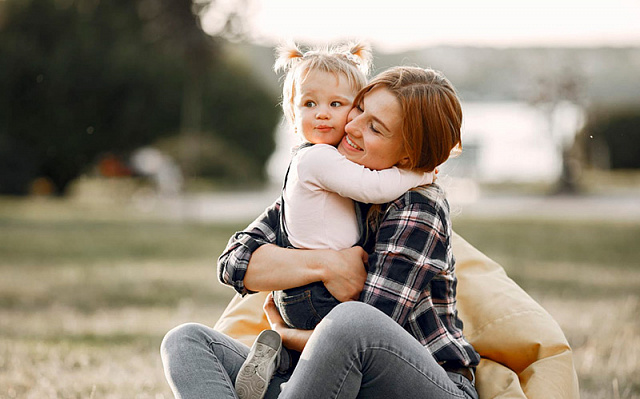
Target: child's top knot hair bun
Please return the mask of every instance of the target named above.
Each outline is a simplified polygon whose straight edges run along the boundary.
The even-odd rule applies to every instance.
[[[293,42],[288,41],[280,45],[276,49],[276,61],[274,65],[274,71],[277,72],[281,71],[286,71],[291,68],[293,64],[300,60],[304,57],[304,54],[300,48]]]
[[[275,72],[285,71],[284,78],[282,100],[282,105],[285,116],[289,122],[293,123],[295,97],[296,93],[296,85],[312,71],[326,72],[336,75],[344,76],[355,94],[367,84],[367,77],[371,63],[372,56],[370,47],[366,44],[359,42],[353,42],[331,47],[317,47],[303,51],[299,46],[292,42],[286,42],[276,48],[276,60],[274,66]]]
[[[311,49],[305,52],[302,51],[299,46],[292,42],[286,42],[276,47],[276,61],[274,65],[274,71],[278,72],[282,70],[286,72],[299,62],[310,59],[314,57],[331,57],[342,58],[358,68],[365,76],[368,75],[371,66],[372,54],[371,49],[369,45],[361,42],[350,42],[346,44],[333,47],[319,47]]]
[[[368,75],[370,67],[371,67],[372,55],[371,47],[367,44],[362,42],[351,42],[341,47],[338,51],[338,54],[343,54],[349,61],[353,63],[366,75]]]

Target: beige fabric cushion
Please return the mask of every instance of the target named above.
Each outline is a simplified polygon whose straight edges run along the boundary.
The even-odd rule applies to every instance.
[[[512,280],[508,277],[502,267],[484,255],[455,233],[452,243],[457,262],[458,292],[458,309],[464,324],[464,332],[466,337],[483,358],[477,370],[477,388],[481,398],[520,398],[539,399],[562,398],[579,398],[578,383],[571,350],[562,331],[553,318]],[[258,293],[243,297],[236,295],[217,322],[214,328],[251,346],[258,333],[270,327],[261,308],[267,293]]]

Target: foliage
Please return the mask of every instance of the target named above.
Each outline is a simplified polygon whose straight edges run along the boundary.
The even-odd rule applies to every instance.
[[[176,134],[183,130],[196,130],[221,138],[224,144],[250,153],[258,176],[273,146],[272,131],[279,115],[273,106],[274,100],[242,69],[232,69],[221,56],[222,39],[209,37],[201,29],[191,0],[118,0],[108,1],[6,0],[0,4],[0,90],[0,177],[0,193],[25,194],[33,177],[44,176],[51,180],[61,195],[67,186],[102,154],[111,153],[124,157],[135,148],[153,143],[157,138]],[[205,118],[192,110],[204,105],[223,106],[220,112],[208,112]],[[247,117],[247,107],[252,107],[251,117]]]
[[[623,108],[621,109],[601,109],[591,112],[587,125],[581,135],[581,141],[589,163],[596,167],[616,169],[640,169],[640,108]]]

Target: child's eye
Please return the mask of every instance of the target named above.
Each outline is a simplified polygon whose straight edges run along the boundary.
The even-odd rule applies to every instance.
[[[305,107],[314,107],[316,105],[314,101],[306,101],[304,104]]]
[[[331,107],[338,107],[342,106],[342,103],[338,101],[334,101],[330,103]]]

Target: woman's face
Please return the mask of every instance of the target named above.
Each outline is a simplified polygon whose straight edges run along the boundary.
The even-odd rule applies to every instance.
[[[348,159],[373,170],[380,170],[395,166],[403,167],[409,161],[403,145],[402,132],[402,111],[399,101],[390,91],[383,87],[377,87],[364,95],[360,104],[356,104],[347,117],[346,133],[338,147],[338,151]]]

